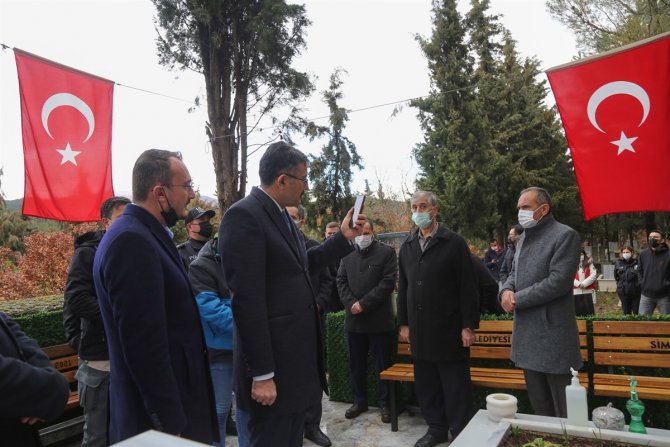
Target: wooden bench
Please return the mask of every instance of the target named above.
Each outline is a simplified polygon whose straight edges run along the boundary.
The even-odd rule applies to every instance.
[[[512,366],[510,362],[513,320],[489,320],[480,322],[480,327],[476,332],[474,345],[470,348],[470,359],[499,361],[497,366],[470,366],[470,373],[473,386],[489,388],[514,389],[525,389],[526,387],[523,370]],[[398,431],[397,417],[398,413],[396,398],[396,382],[414,382],[414,373],[412,363],[404,363],[396,363],[380,374],[380,379],[390,381],[390,397],[391,423],[392,431]],[[587,325],[585,320],[577,320],[580,342],[581,353],[583,360],[588,361]],[[411,357],[410,344],[398,340],[397,355],[401,357]],[[588,384],[588,374],[580,372],[580,381],[584,384]]]
[[[670,321],[592,321],[592,350],[594,371],[591,380],[592,394],[601,396],[628,397],[630,393],[629,379],[632,368],[670,368]],[[640,399],[646,399],[670,401],[670,377],[657,377],[633,374],[638,382],[637,390]],[[608,373],[600,372],[602,366],[607,366]]]
[[[49,445],[61,442],[76,436],[80,436],[83,431],[84,419],[80,412],[75,412],[79,407],[79,398],[76,383],[75,375],[77,371],[79,359],[76,352],[67,344],[44,347],[42,349],[50,359],[55,369],[65,376],[70,386],[70,394],[64,412],[68,412],[77,414],[74,418],[71,417],[55,424],[47,426],[39,430],[40,437],[43,445]]]
[[[76,382],[75,375],[77,371],[79,362],[77,353],[67,344],[62,344],[43,348],[43,350],[50,359],[55,369],[65,376],[70,386],[70,395],[67,402],[66,411],[75,408],[79,406],[78,392],[76,389]]]

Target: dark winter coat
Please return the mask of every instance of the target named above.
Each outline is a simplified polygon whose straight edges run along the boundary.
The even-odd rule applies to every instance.
[[[620,259],[616,262],[614,274],[617,284],[617,293],[622,296],[635,296],[639,297],[641,292],[640,275],[638,263],[637,259],[632,258],[628,260]]]
[[[28,416],[50,421],[59,416],[65,408],[69,394],[68,383],[64,376],[54,369],[49,359],[39,347],[35,341],[27,336],[16,323],[3,313],[0,313],[0,445],[7,447],[29,447],[42,445],[35,427],[20,422],[20,418]]]
[[[670,296],[670,252],[666,244],[662,244],[653,252],[649,247],[640,252],[638,263],[641,280],[641,294],[650,298],[660,298]]]
[[[417,232],[413,232],[401,246],[399,258],[399,283],[397,316],[399,325],[409,325],[413,358],[433,362],[449,362],[463,360],[469,358],[469,349],[462,346],[461,332],[463,328],[477,329],[479,325],[479,301],[476,281],[469,250],[465,241],[461,236],[440,224],[436,234],[428,242],[426,248],[422,253]]]
[[[395,329],[392,298],[392,293],[395,288],[397,275],[397,258],[394,249],[377,241],[373,241],[371,245],[365,249],[358,248],[341,260],[337,278],[338,291],[345,309],[345,326],[347,331],[361,333],[374,333],[389,332]],[[363,311],[355,315],[351,314],[351,308],[358,301]]]
[[[482,314],[502,314],[503,312],[498,299],[498,284],[489,272],[482,260],[474,254],[471,254],[471,258],[475,275],[477,282],[481,315]]]
[[[499,274],[499,281],[503,283],[507,280],[508,276],[511,274],[513,261],[516,250],[515,244],[510,244],[505,251],[505,256],[503,261],[500,267]]]
[[[490,248],[486,250],[484,260],[486,267],[493,278],[497,281],[499,280],[499,273],[501,266],[504,261],[506,252],[503,248],[500,252],[495,251]]]
[[[68,342],[78,353],[83,360],[108,360],[109,356],[102,319],[93,281],[93,263],[97,247],[106,231],[102,230],[83,234],[76,239],[74,253],[69,267],[64,297],[63,316],[66,335]]]
[[[202,248],[208,241],[201,241],[190,238],[188,240],[178,245],[177,249],[182,260],[187,270],[192,262],[198,257],[198,254]]]

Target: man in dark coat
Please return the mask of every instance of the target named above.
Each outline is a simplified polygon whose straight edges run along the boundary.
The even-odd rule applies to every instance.
[[[410,342],[414,367],[416,395],[423,415],[429,427],[427,433],[415,443],[415,447],[430,447],[446,441],[450,431],[455,438],[474,415],[469,366],[469,348],[474,341],[475,331],[479,325],[479,302],[476,282],[468,246],[463,238],[436,221],[438,210],[436,197],[431,192],[417,191],[411,199],[412,219],[419,228],[411,234],[401,247],[399,257],[398,323],[400,327],[400,339]]]
[[[500,268],[503,263],[505,256],[505,251],[495,238],[490,243],[489,249],[485,252],[484,262],[491,275],[497,282],[500,280],[499,275]]]
[[[68,382],[63,375],[53,368],[51,362],[34,340],[28,337],[17,324],[4,313],[0,313],[0,445],[7,447],[26,447],[41,446],[39,435],[33,425],[39,421],[52,420],[59,416],[65,408],[69,394]]]
[[[103,202],[100,209],[101,223],[104,229],[85,233],[76,239],[74,253],[69,267],[64,297],[63,314],[68,342],[79,354],[80,364],[76,375],[80,404],[84,414],[84,422],[82,447],[107,446],[109,373],[110,367],[108,349],[93,279],[93,263],[96,250],[105,232],[117,218],[121,216],[130,200],[125,197],[111,197]],[[67,329],[69,324],[77,325],[71,329]]]
[[[641,251],[638,262],[639,266],[641,289],[641,297],[639,307],[639,313],[642,315],[652,315],[657,306],[660,314],[670,314],[670,251],[666,242],[665,234],[658,230],[654,230],[649,233],[648,244],[647,248]]]
[[[94,264],[94,279],[107,337],[111,365],[109,441],[113,444],[150,429],[161,431],[208,444],[219,438],[206,348],[197,307],[183,263],[172,240],[169,228],[186,215],[186,205],[195,197],[191,177],[178,152],[151,149],[140,155],[132,171],[133,204],[127,205],[125,212],[107,232],[96,253]]]
[[[188,240],[178,245],[177,249],[187,269],[192,262],[197,258],[200,251],[213,234],[213,227],[210,221],[215,215],[215,210],[205,210],[198,207],[194,207],[188,211],[185,221],[185,225],[189,238]]]
[[[490,274],[484,263],[477,255],[470,253],[473,269],[477,283],[480,307],[480,314],[494,314],[496,315],[504,313],[500,305],[498,298],[499,287],[498,284]]]
[[[250,412],[251,447],[272,446],[294,447],[302,445],[304,419],[307,408],[319,399],[326,385],[318,311],[315,302],[315,293],[310,278],[310,270],[316,271],[353,250],[349,241],[359,234],[361,220],[352,228],[348,227],[354,209],[349,211],[343,222],[343,231],[307,252],[294,223],[285,211],[285,206],[297,206],[307,188],[307,156],[283,141],[271,144],[261,159],[259,169],[261,188],[254,187],[248,196],[234,204],[223,217],[219,232],[219,250],[222,254],[224,270],[233,295],[232,304],[235,322],[234,345],[235,392],[239,407]]]
[[[352,392],[354,397],[354,403],[344,414],[348,420],[356,417],[368,409],[367,392],[367,363],[368,351],[372,349],[375,376],[377,380],[378,401],[381,412],[382,423],[390,422],[388,382],[379,380],[379,373],[389,367],[395,326],[393,311],[392,293],[395,288],[397,275],[397,258],[394,249],[375,240],[372,221],[368,221],[364,224],[362,234],[356,238],[357,250],[341,260],[337,278],[338,290],[346,312],[345,323],[350,360]]]
[[[505,283],[512,270],[512,266],[516,250],[516,244],[524,229],[521,225],[515,224],[510,229],[508,235],[508,246],[505,252],[505,256],[499,271],[499,278],[501,285]]]

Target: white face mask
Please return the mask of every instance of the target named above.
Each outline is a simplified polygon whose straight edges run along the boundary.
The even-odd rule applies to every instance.
[[[580,255],[580,261],[584,261],[584,255]]]
[[[372,241],[373,240],[371,235],[360,235],[355,237],[355,242],[361,249],[365,249],[371,245]]]
[[[539,207],[537,209],[532,211],[530,210],[518,210],[518,221],[521,226],[525,228],[529,228],[534,227],[539,222],[535,220],[534,221],[533,216],[535,212]]]
[[[631,253],[623,253],[623,255],[622,255],[625,260],[629,260],[631,257],[632,256]]]

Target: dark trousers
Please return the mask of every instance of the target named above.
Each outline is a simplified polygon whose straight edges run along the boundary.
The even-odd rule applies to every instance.
[[[374,370],[377,386],[379,406],[382,407],[388,406],[389,402],[388,397],[388,383],[379,379],[379,373],[390,366],[390,358],[392,342],[392,332],[372,333],[359,333],[347,331],[347,339],[349,351],[351,374],[352,391],[354,398],[354,403],[361,405],[367,405],[367,363],[368,351],[372,348]]]
[[[303,443],[303,435],[305,416],[304,412],[292,413],[292,414],[258,418],[253,416],[249,422],[250,436],[250,442],[249,447],[274,447],[278,446],[287,447],[300,447]]]
[[[621,300],[622,310],[624,314],[639,314],[639,309],[640,301],[641,297],[640,294],[634,295],[629,295],[619,294],[620,302]]]
[[[322,403],[320,399],[318,402],[314,402],[307,410],[305,414],[305,428],[310,429],[319,428],[322,415]]]
[[[414,359],[415,390],[417,399],[423,415],[429,428],[427,432],[438,437],[446,437],[450,429],[453,437],[458,435],[470,420],[474,413],[472,387],[470,377],[469,361],[466,359],[458,362],[438,363]]]
[[[528,396],[535,415],[566,418],[567,414],[566,398],[565,387],[571,384],[572,374],[553,374],[545,373],[529,370],[524,370],[524,375],[526,383]]]

